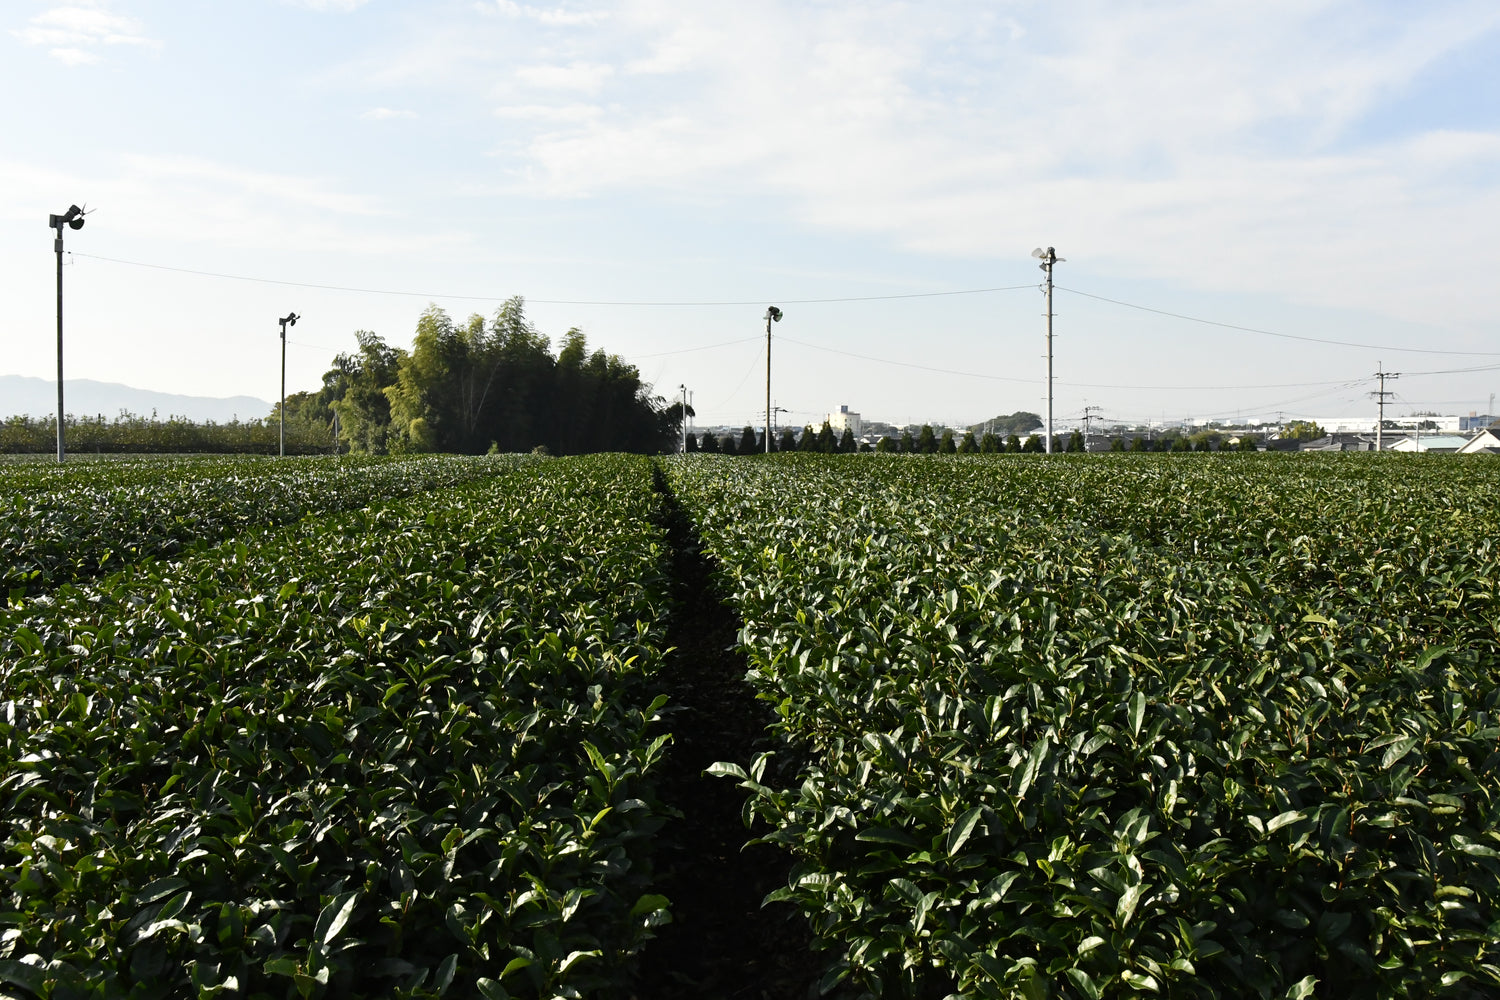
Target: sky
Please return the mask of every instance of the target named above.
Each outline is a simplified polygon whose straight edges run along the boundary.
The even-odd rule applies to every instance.
[[[570,327],[634,364],[662,397],[689,390],[698,425],[762,424],[766,403],[766,306],[784,310],[771,339],[771,392],[779,423],[815,423],[842,404],[874,421],[960,425],[1047,405],[1046,299],[1034,248],[1056,247],[1052,407],[1059,428],[1091,413],[1107,421],[1268,420],[1375,414],[1375,371],[1397,372],[1387,414],[1486,412],[1500,376],[1500,7],[1491,0],[1322,0],[798,2],[427,0],[6,0],[0,14],[0,373],[56,378],[56,262],[46,216],[86,204],[86,227],[64,232],[65,374],[161,391],[274,400],[280,390],[280,316],[300,314],[286,345],[287,390],[311,389],[361,329],[408,348],[423,309],[435,304],[459,321],[523,295],[528,318],[556,344]]]

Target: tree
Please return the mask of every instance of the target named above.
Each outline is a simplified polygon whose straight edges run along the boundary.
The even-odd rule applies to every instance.
[[[754,454],[765,449],[763,442],[758,440],[755,430],[750,426],[745,426],[742,431],[737,450],[739,454],[744,455]]]
[[[979,449],[981,453],[990,454],[1000,452],[1003,448],[1000,438],[996,434],[986,432],[981,439]]]
[[[721,454],[728,455],[738,455],[739,451],[736,437],[731,434],[726,434],[721,437],[719,443],[719,449]]]
[[[797,450],[801,452],[813,452],[817,450],[817,436],[810,425],[805,425],[799,438],[798,443]]]
[[[1242,434],[1239,438],[1237,447],[1240,452],[1255,452],[1257,449],[1257,443],[1255,437],[1249,434]]]
[[[1045,448],[1044,443],[1041,437],[1035,434],[1031,434],[1026,440],[1022,446],[1021,451],[1027,453],[1043,453]]]
[[[1082,432],[1078,429],[1074,429],[1071,433],[1068,439],[1065,450],[1070,453],[1080,453],[1085,451],[1085,442]]]
[[[1008,453],[1020,453],[1023,449],[1022,442],[1018,434],[1012,433],[1007,436],[1004,450]]]
[[[1053,435],[1051,453],[1059,453],[1064,451],[1065,445],[1063,439],[1058,435]]]
[[[957,450],[952,430],[946,427],[941,436],[938,448],[939,453],[948,455],[955,454]]]
[[[1308,440],[1314,440],[1326,436],[1326,432],[1316,422],[1305,420],[1297,420],[1288,425],[1283,432],[1282,437],[1287,439],[1303,441]]]
[[[1192,449],[1187,437],[1179,436],[1172,441],[1171,448],[1172,452],[1188,452]]]
[[[966,431],[957,448],[958,454],[971,454],[979,452],[980,446],[976,440],[972,431]]]
[[[1150,450],[1148,442],[1139,436],[1133,438],[1130,447],[1130,451],[1138,453],[1142,452],[1146,452]]]
[[[685,438],[685,453],[696,453],[699,449],[697,435],[689,431]]]
[[[900,441],[900,452],[904,454],[911,454],[917,452],[917,444],[911,433],[910,429],[903,429]]]
[[[358,330],[355,335],[359,348],[358,354],[340,354],[335,359],[333,369],[324,376],[325,386],[336,386],[338,398],[330,405],[339,418],[341,439],[354,451],[369,454],[386,454],[391,425],[390,401],[384,390],[396,383],[398,368],[406,352],[388,346],[376,333]]]
[[[702,435],[700,446],[702,452],[708,454],[720,454],[720,449],[718,437],[709,431],[705,431]]]
[[[798,446],[796,432],[791,428],[784,428],[781,432],[777,447],[777,451],[786,452],[796,451]]]
[[[875,447],[876,452],[885,454],[897,452],[899,446],[896,441],[888,435],[885,435],[880,438]]]
[[[917,452],[924,454],[933,454],[937,452],[937,439],[933,429],[930,424],[924,424],[921,428],[917,441]]]
[[[838,444],[838,451],[841,453],[849,454],[858,452],[858,444],[852,432],[852,429],[846,427],[843,431]]]
[[[1215,451],[1221,448],[1222,435],[1220,431],[1212,429],[1207,429],[1190,435],[1190,441],[1195,451]]]
[[[817,433],[815,451],[825,454],[831,454],[837,452],[837,440],[829,422],[825,420]]]
[[[1113,437],[1110,443],[1110,452],[1124,452],[1127,450],[1123,437]]]
[[[411,352],[390,348],[373,334],[359,332],[360,354],[338,356],[318,397],[339,417],[342,437],[353,450],[371,453],[430,450],[478,454],[491,446],[497,451],[526,452],[543,445],[553,455],[608,450],[652,453],[676,450],[689,408],[653,395],[635,367],[598,349],[590,353],[582,331],[570,329],[555,359],[547,339],[525,319],[522,298],[509,299],[488,322],[477,314],[458,326],[440,309],[430,306],[420,317]]]
[[[972,428],[984,427],[988,430],[1001,435],[1013,434],[1018,435],[1032,431],[1042,426],[1043,422],[1038,414],[1027,411],[1017,411],[1011,414],[996,417]]]

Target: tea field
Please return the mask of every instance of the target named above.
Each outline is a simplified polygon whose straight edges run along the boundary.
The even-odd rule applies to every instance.
[[[784,749],[715,768],[747,790],[753,832],[794,854],[798,868],[778,898],[802,909],[833,960],[826,981],[879,997],[1380,997],[1500,995],[1500,503],[1500,467],[1492,462],[1413,462],[1284,456],[1039,461],[788,456],[770,464],[699,461],[671,466],[672,488],[696,518],[744,624],[742,639],[760,695],[776,704]]]
[[[1500,997],[1500,463],[1419,456],[1209,455],[737,457],[177,459],[0,467],[0,997],[664,997],[710,995],[651,961],[653,944],[689,953],[699,924],[662,889],[699,797],[680,775],[684,727],[758,731],[701,779],[738,792],[744,809],[721,828],[729,866],[748,839],[784,858],[789,873],[751,921],[801,920],[822,960],[806,985],[767,993],[752,941],[712,943],[736,997],[1309,997]],[[683,549],[701,552],[739,630],[736,648],[683,634]],[[728,676],[747,676],[766,717],[725,694]],[[716,876],[706,867],[697,894],[713,902]]]

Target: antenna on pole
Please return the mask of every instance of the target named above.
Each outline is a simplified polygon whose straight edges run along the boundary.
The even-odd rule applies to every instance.
[[[1046,319],[1047,369],[1047,411],[1045,453],[1051,454],[1053,446],[1053,270],[1055,263],[1066,259],[1058,257],[1054,248],[1049,246],[1044,250],[1038,247],[1032,251],[1032,256],[1042,261],[1040,267],[1046,275],[1045,290],[1047,305]]]
[[[772,405],[771,396],[771,327],[773,322],[779,322],[783,315],[782,310],[775,306],[769,306],[765,316],[766,324],[766,392],[765,453],[769,454],[771,450]]]
[[[55,230],[54,250],[56,254],[57,388],[56,456],[59,463],[65,462],[65,426],[63,370],[63,259],[64,246],[63,233],[64,225],[76,231],[84,227],[87,210],[72,204],[63,215],[49,214],[49,227]]]
[[[288,324],[293,326],[300,317],[292,312],[286,317],[279,319],[281,327],[281,388],[279,413],[280,417],[279,444],[279,457],[285,457],[285,381],[286,337],[286,331]]]
[[[1399,378],[1401,373],[1389,373],[1381,371],[1381,363],[1378,361],[1375,376],[1379,381],[1380,389],[1372,394],[1377,400],[1378,410],[1376,452],[1383,450],[1383,437],[1384,409],[1387,397],[1394,395],[1394,392],[1385,390],[1385,380]]]

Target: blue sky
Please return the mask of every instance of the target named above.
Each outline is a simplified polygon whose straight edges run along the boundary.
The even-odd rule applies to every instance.
[[[555,340],[571,326],[636,364],[664,395],[689,387],[701,423],[755,423],[764,406],[764,305],[785,309],[772,349],[774,401],[802,424],[843,403],[873,419],[959,423],[1045,405],[1044,310],[1033,247],[1058,247],[1054,408],[1060,423],[1093,406],[1108,420],[1373,414],[1373,371],[1399,371],[1397,410],[1484,411],[1500,383],[1500,6],[1486,2],[1019,2],[849,3],[523,2],[13,0],[0,10],[0,373],[51,377],[55,370],[53,258],[45,216],[82,202],[98,212],[66,240],[67,374],[168,391],[275,398],[279,368],[278,316],[301,313],[288,350],[288,386],[308,389],[361,328],[405,347],[429,302],[461,318],[522,294],[530,318]],[[353,292],[206,276],[192,271],[371,291]]]

